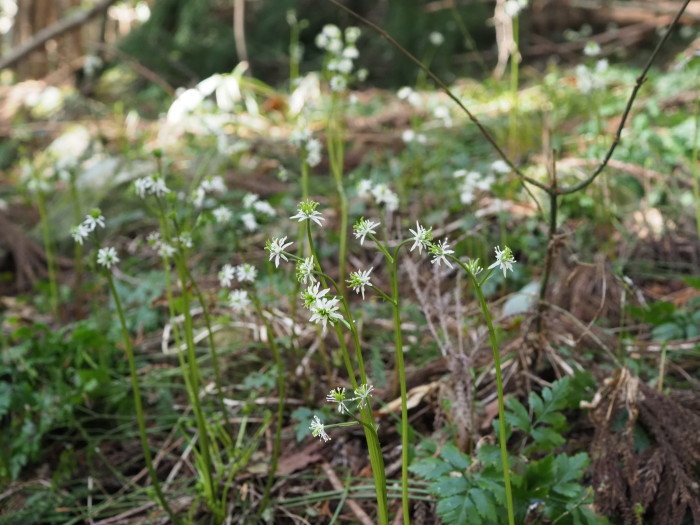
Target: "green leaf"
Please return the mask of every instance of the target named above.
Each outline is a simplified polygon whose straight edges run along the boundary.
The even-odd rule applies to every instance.
[[[497,520],[496,508],[491,496],[479,488],[474,488],[468,493],[474,503],[479,514],[483,518],[493,521]]]
[[[440,455],[443,459],[453,466],[455,470],[461,471],[465,470],[470,466],[471,462],[470,458],[459,450],[453,443],[447,443],[442,448]]]
[[[505,413],[506,421],[512,426],[526,432],[530,432],[531,426],[530,417],[525,407],[515,398],[509,398],[506,403],[509,412]]]
[[[531,430],[531,435],[540,450],[551,450],[565,443],[565,439],[559,433],[548,427],[539,427]]]
[[[409,466],[409,471],[427,480],[436,480],[447,474],[453,470],[453,467],[448,463],[439,458],[435,458],[431,457],[415,462]]]
[[[458,477],[442,477],[432,485],[430,490],[436,495],[441,498],[457,495],[466,495],[469,485],[467,481],[462,475]]]
[[[467,524],[472,525],[481,525],[483,522],[471,499],[464,494],[458,495],[439,500],[437,507],[437,511],[443,522],[448,525],[463,525]]]

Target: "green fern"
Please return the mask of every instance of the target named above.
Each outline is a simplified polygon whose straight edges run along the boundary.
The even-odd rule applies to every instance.
[[[511,477],[517,523],[540,523],[539,519],[557,520],[559,525],[595,525],[608,522],[604,518],[598,517],[589,507],[592,500],[592,491],[580,483],[590,460],[586,452],[570,456],[564,453],[554,454],[550,452],[565,441],[561,434],[568,426],[560,410],[568,406],[569,379],[565,378],[544,389],[540,395],[531,393],[529,402],[532,418],[526,408],[515,399],[509,399],[506,420],[511,428],[525,432],[525,443],[520,454],[510,456]],[[498,447],[491,445],[480,446],[474,458],[463,453],[451,442],[442,447],[438,456],[424,458],[413,463],[410,468],[411,473],[430,482],[430,491],[437,497],[437,512],[443,523],[450,525],[499,525],[507,522],[502,469]],[[540,518],[531,521],[535,510]],[[545,457],[535,458],[536,454],[546,453]]]

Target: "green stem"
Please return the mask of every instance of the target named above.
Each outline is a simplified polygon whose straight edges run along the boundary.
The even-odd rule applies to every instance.
[[[448,257],[458,264],[469,276],[473,283],[482,312],[488,328],[489,336],[493,352],[496,377],[498,402],[499,426],[499,437],[504,481],[506,492],[506,500],[509,525],[515,525],[513,500],[510,475],[507,446],[507,437],[504,400],[502,375],[501,370],[501,363],[497,340],[490,313],[480,285],[485,281],[480,283],[463,262],[453,256]]]
[[[346,287],[345,281],[346,271],[347,247],[348,221],[348,203],[342,180],[344,167],[344,149],[342,123],[342,113],[338,97],[335,93],[333,96],[328,129],[328,143],[330,167],[336,183],[336,191],[338,195],[341,219],[339,239],[339,281],[344,295]]]
[[[55,266],[53,247],[48,217],[44,195],[42,191],[37,191],[37,201],[40,217],[42,236],[46,258],[49,283],[51,310],[55,317],[59,316],[58,299],[58,290]]]
[[[402,498],[403,518],[404,524],[408,525],[410,522],[410,507],[408,477],[409,449],[408,411],[407,404],[407,391],[403,350],[399,296],[397,258],[396,253],[390,262],[390,273],[392,297],[392,305],[394,321],[395,347],[395,358],[399,381],[401,398],[401,427],[402,449]]]
[[[133,347],[130,338],[125,317],[119,296],[116,289],[111,273],[107,272],[108,284],[115,302],[121,327],[124,344],[126,349],[132,383],[133,395],[140,436],[140,440],[147,469],[149,473],[156,497],[161,506],[168,515],[172,523],[179,523],[179,521],[168,504],[163,494],[155,469],[153,465],[152,458],[147,438],[142,400],[138,380]]]

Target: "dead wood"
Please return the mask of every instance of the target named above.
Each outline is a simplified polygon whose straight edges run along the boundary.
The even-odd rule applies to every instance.
[[[6,56],[0,59],[0,70],[10,67],[22,59],[36,49],[45,44],[50,40],[59,36],[85,23],[97,15],[101,14],[119,0],[103,0],[87,10],[77,12],[62,19],[38,32],[28,41],[11,50]]]

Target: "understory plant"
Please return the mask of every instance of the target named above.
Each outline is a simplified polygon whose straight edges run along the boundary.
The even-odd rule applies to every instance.
[[[570,379],[566,377],[544,388],[541,393],[530,392],[528,409],[515,398],[509,398],[505,415],[507,434],[510,440],[519,442],[518,448],[509,454],[515,523],[536,523],[583,524],[590,525],[608,523],[605,519],[596,515],[591,508],[594,491],[583,484],[585,471],[590,462],[589,456],[583,452],[571,455],[561,451],[566,441],[562,434],[567,430],[566,419],[562,411],[570,405]],[[487,443],[481,444],[472,455],[466,454],[449,441],[437,450],[433,442],[424,442],[420,448],[428,457],[416,460],[409,469],[415,475],[430,482],[429,490],[437,499],[437,512],[444,524],[502,525],[508,522],[502,511],[506,503],[506,494],[503,484],[503,472],[498,447]]]

